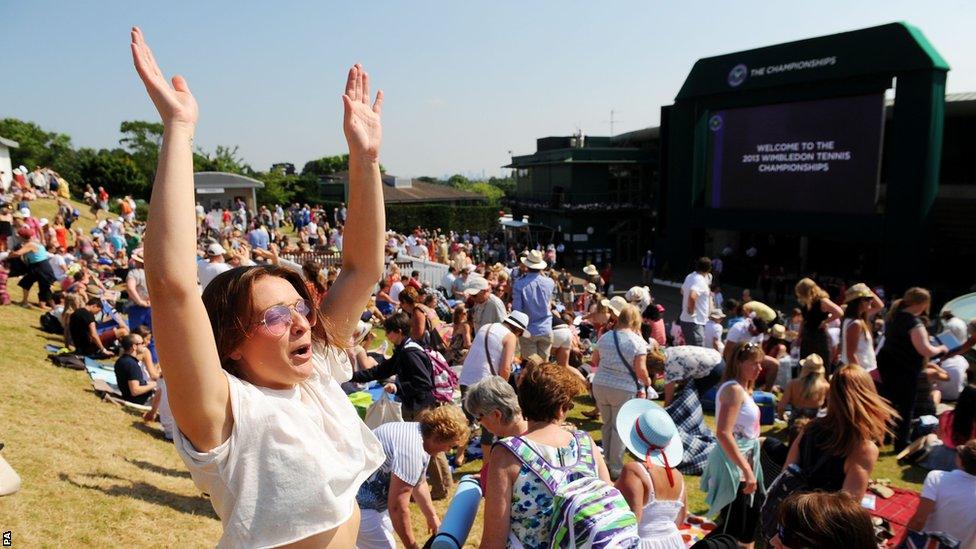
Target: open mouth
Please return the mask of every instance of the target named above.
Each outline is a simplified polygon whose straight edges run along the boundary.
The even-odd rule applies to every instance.
[[[306,358],[310,357],[311,353],[311,344],[301,346],[291,351],[290,356],[297,358]]]

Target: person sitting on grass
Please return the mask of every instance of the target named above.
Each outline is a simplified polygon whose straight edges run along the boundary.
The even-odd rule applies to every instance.
[[[813,419],[817,417],[824,404],[830,385],[826,378],[826,370],[822,357],[813,354],[800,361],[801,371],[799,377],[788,382],[777,406],[777,412],[780,417],[785,417],[788,407],[791,411],[789,422],[790,426],[797,419],[802,417]]]
[[[139,360],[145,345],[142,335],[130,334],[123,337],[120,343],[121,355],[115,362],[114,369],[118,386],[124,400],[135,404],[144,405],[149,401],[156,386],[156,382],[151,379],[148,373]]]
[[[373,431],[383,447],[386,457],[384,463],[359,489],[357,500],[362,510],[362,518],[356,545],[357,549],[393,549],[397,547],[394,532],[407,549],[415,549],[421,547],[415,540],[410,518],[410,500],[414,499],[425,518],[429,534],[435,534],[441,523],[435,511],[426,477],[426,471],[432,455],[443,453],[458,445],[467,436],[468,428],[465,417],[456,406],[443,406],[422,411],[413,422],[392,422],[381,425]]]
[[[959,547],[976,547],[976,515],[973,511],[973,505],[976,500],[976,438],[956,447],[958,469],[951,471],[932,471],[926,476],[917,510],[907,526],[911,531],[941,532],[956,538],[960,543]]]
[[[98,297],[90,297],[86,302],[85,307],[75,310],[71,315],[68,321],[71,342],[75,349],[75,353],[93,358],[103,358],[113,356],[113,352],[106,348],[106,344],[115,339],[114,330],[108,330],[99,335],[95,315],[102,310],[102,300]]]
[[[349,149],[349,225],[341,274],[319,308],[314,308],[303,277],[291,269],[274,266],[240,267],[215,275],[202,294],[193,276],[196,241],[193,181],[192,143],[197,117],[197,104],[182,76],[166,81],[139,29],[133,27],[131,47],[135,67],[162,119],[163,135],[148,217],[153,228],[145,241],[146,276],[156,327],[157,348],[167,381],[168,398],[176,423],[175,446],[199,489],[207,493],[222,524],[221,547],[267,547],[301,543],[309,547],[353,547],[359,527],[359,510],[355,498],[360,486],[384,461],[383,449],[339,387],[352,374],[344,354],[336,348],[348,341],[383,266],[382,235],[385,223],[379,165],[382,94],[370,105],[369,79],[359,64],[350,69],[345,89],[343,127]]]

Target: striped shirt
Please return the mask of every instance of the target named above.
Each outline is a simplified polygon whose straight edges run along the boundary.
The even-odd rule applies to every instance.
[[[420,424],[416,422],[390,422],[378,427],[372,431],[382,446],[387,459],[360,488],[356,498],[361,508],[375,510],[379,512],[386,511],[391,481],[394,475],[408,485],[417,486],[424,478],[430,457],[423,449],[423,441],[420,430]]]

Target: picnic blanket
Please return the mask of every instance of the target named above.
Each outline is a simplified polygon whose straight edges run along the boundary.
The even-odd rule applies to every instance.
[[[684,448],[683,460],[676,468],[684,474],[698,475],[702,474],[709,455],[717,440],[712,432],[705,423],[701,404],[692,380],[687,383],[684,388],[665,409],[674,421]]]
[[[918,492],[891,486],[891,490],[895,493],[892,497],[885,499],[869,491],[862,502],[872,516],[889,520],[894,537],[886,542],[886,547],[900,547],[908,534],[907,525],[919,505],[920,496]],[[867,504],[873,501],[873,508]]]

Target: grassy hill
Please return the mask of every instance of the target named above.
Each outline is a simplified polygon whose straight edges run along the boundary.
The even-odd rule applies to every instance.
[[[14,546],[116,546],[136,544],[146,546],[213,547],[222,530],[209,502],[194,485],[172,444],[164,440],[158,424],[146,425],[139,416],[95,398],[86,373],[57,368],[48,361],[43,348],[46,343],[61,344],[61,338],[43,333],[39,328],[39,312],[9,305],[0,309],[0,441],[7,443],[2,455],[22,477],[22,491],[0,499],[0,531],[11,530]],[[899,466],[889,451],[883,452],[874,476],[890,478],[894,484],[919,490],[924,474],[920,469]],[[687,478],[689,509],[697,514],[705,511],[697,477]],[[591,407],[583,397],[569,419],[599,439],[599,425],[584,419],[579,412]],[[37,201],[31,206],[35,216],[54,217],[54,201]],[[414,530],[422,540],[426,534],[421,514],[414,508]],[[481,519],[479,515],[468,541],[471,547],[480,543]],[[462,467],[458,474],[475,473],[482,464],[477,460]],[[88,230],[94,223],[84,207],[78,207],[87,217],[78,222]],[[8,284],[15,302],[21,295],[13,280]],[[434,502],[442,516],[448,501]]]

